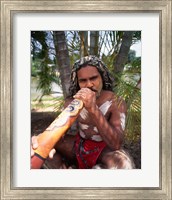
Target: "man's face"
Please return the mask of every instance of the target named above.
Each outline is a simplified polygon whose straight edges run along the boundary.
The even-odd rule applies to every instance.
[[[87,66],[82,68],[77,71],[77,75],[79,87],[82,88],[88,88],[95,92],[97,97],[99,96],[103,86],[103,84],[101,76],[96,67],[92,66],[88,66],[90,65]]]

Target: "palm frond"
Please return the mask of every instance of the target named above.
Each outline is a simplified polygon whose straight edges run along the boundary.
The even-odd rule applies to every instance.
[[[127,105],[127,115],[126,126],[125,135],[126,139],[130,140],[131,141],[137,141],[141,136],[141,90],[137,88],[135,83],[132,82],[134,81],[125,81],[124,77],[122,75],[118,77],[118,81],[117,85],[115,89],[115,93],[119,96],[121,96],[125,101]]]

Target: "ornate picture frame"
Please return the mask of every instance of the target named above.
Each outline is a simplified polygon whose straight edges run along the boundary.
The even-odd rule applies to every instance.
[[[171,94],[172,90],[172,66],[172,25],[172,4],[171,0],[162,0],[156,1],[152,0],[148,1],[141,0],[133,1],[118,1],[114,0],[102,1],[60,1],[11,1],[1,0],[1,72],[1,108],[0,106],[1,114],[1,158],[1,199],[163,199],[169,200],[172,198],[171,194],[172,173],[172,155],[171,157],[172,149],[172,128],[171,124],[172,118],[172,98]],[[46,12],[74,12],[78,13],[83,12],[89,12],[93,13],[97,12],[102,13],[106,12],[135,13],[140,13],[144,12],[151,13],[158,13],[160,21],[159,24],[160,57],[159,61],[160,69],[159,96],[160,142],[160,161],[159,166],[160,172],[159,179],[160,186],[156,188],[110,188],[59,188],[29,188],[23,187],[17,188],[13,186],[13,155],[12,148],[14,140],[13,133],[13,119],[14,121],[13,111],[14,107],[13,102],[13,59],[14,51],[12,30],[13,24],[13,18],[16,13],[26,13],[39,12],[41,13]]]

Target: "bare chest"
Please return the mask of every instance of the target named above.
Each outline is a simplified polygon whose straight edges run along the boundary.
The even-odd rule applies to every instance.
[[[80,134],[83,138],[91,139],[97,141],[102,141],[102,139],[98,132],[98,130],[96,126],[94,126],[93,120],[94,119],[90,118],[88,111],[84,108],[83,108],[78,119],[79,124]],[[102,114],[108,119],[110,113],[109,109],[112,104],[112,102],[113,101],[109,100],[107,101],[106,101],[101,105],[98,107]]]

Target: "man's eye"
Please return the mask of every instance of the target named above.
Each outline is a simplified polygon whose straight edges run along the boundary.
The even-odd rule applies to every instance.
[[[97,76],[93,77],[89,80],[96,80],[97,78]]]
[[[82,79],[77,82],[82,83],[86,82],[86,80]]]

